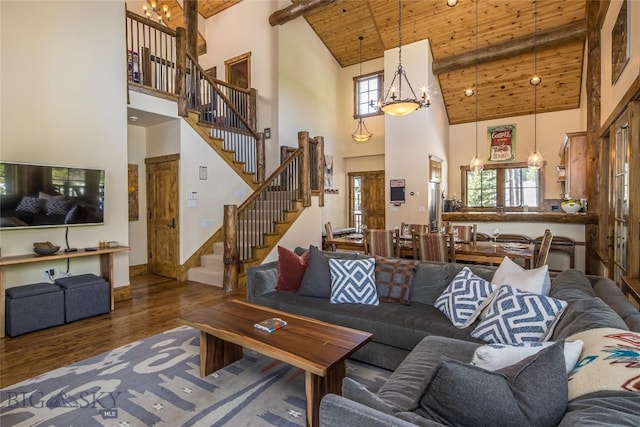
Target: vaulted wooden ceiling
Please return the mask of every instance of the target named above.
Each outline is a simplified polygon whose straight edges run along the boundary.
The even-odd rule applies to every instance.
[[[403,45],[429,38],[434,60],[434,67],[445,64],[450,59],[448,67],[437,73],[450,124],[476,121],[476,95],[478,102],[478,118],[484,120],[534,113],[534,87],[528,83],[536,64],[531,36],[536,34],[537,48],[537,72],[543,79],[537,90],[537,113],[579,108],[586,27],[586,0],[460,0],[455,7],[448,7],[445,0],[402,0],[402,25]],[[306,20],[342,67],[358,64],[359,58],[359,35],[364,36],[362,56],[364,61],[384,57],[384,51],[398,46],[398,2],[394,0],[336,0],[303,15]],[[198,11],[205,19],[235,4],[241,0],[198,0]],[[476,73],[475,57],[476,45],[476,4],[478,11],[477,42],[482,58],[478,60],[478,87],[475,96],[465,97],[464,90],[475,87]],[[508,53],[507,49],[516,46],[521,47],[514,53]],[[502,57],[493,57],[498,50],[506,53]],[[471,55],[471,61],[464,62],[464,54]],[[534,18],[534,7],[537,7],[537,25]],[[409,79],[418,78],[407,71]],[[293,0],[293,4],[309,0]],[[565,36],[572,31],[573,37]]]

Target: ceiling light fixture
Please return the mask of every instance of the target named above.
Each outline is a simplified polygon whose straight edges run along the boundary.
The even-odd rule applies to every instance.
[[[142,6],[143,12],[145,16],[149,19],[154,19],[161,23],[167,23],[164,21],[169,21],[171,17],[171,13],[167,4],[164,5],[160,8],[157,7],[157,2],[153,0],[149,2],[145,2]]]
[[[400,116],[408,114],[420,108],[429,107],[431,103],[424,87],[422,97],[418,99],[410,83],[402,66],[402,2],[399,0],[399,16],[398,20],[399,44],[399,63],[391,83],[383,101],[379,103],[379,107],[384,113],[396,116]],[[402,83],[403,77],[413,97],[402,99]],[[397,79],[398,86],[397,91],[394,85]]]
[[[355,130],[352,135],[352,139],[356,142],[364,142],[368,141],[372,137],[372,133],[368,130],[360,113],[360,107],[358,104],[358,112],[359,118],[357,126]],[[359,58],[360,63],[359,67],[359,76],[362,76],[362,50],[363,36],[359,36],[360,45]],[[359,81],[358,84],[359,87]]]
[[[542,168],[544,161],[542,154],[537,149],[537,88],[542,80],[537,74],[537,1],[534,0],[534,74],[529,83],[534,86],[534,152],[529,155],[527,162],[529,168],[534,169],[538,169]]]
[[[447,0],[446,3],[448,7],[453,7],[457,5],[458,1],[459,0]]]
[[[470,97],[474,95],[474,93],[475,93],[473,89],[469,88],[465,90],[464,94],[466,97]]]
[[[471,160],[470,164],[470,168],[472,172],[476,173],[480,173],[484,168],[484,164],[482,159],[478,155],[478,127],[479,113],[478,78],[478,5],[479,1],[476,0],[476,27],[475,31],[476,41],[475,64],[476,72],[475,79],[476,77],[475,88],[476,93],[475,102],[475,157]]]

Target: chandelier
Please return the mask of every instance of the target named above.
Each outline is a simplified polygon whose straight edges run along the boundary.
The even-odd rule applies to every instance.
[[[160,23],[165,23],[170,20],[171,16],[168,5],[163,5],[162,7],[158,8],[156,1],[154,0],[149,2],[145,2],[142,6],[143,12],[148,19],[152,19],[156,20]]]
[[[542,168],[544,161],[542,154],[537,149],[537,88],[542,80],[537,74],[537,2],[534,0],[534,74],[529,83],[534,86],[534,152],[529,155],[527,162],[529,168],[534,169],[538,169]]]
[[[417,97],[406,75],[406,71],[402,68],[402,7],[401,0],[399,0],[399,17],[398,21],[399,35],[399,62],[390,86],[386,93],[384,100],[379,103],[379,107],[384,113],[396,116],[400,116],[408,114],[422,107],[429,107],[431,103],[429,98],[426,93],[426,89],[424,89],[421,99]],[[402,90],[403,78],[411,93],[412,97],[402,98]],[[395,86],[396,80],[398,85],[397,90]]]
[[[371,138],[372,134],[367,128],[362,117],[360,115],[357,126],[355,130],[352,135],[352,139],[356,142],[366,142]],[[362,48],[363,36],[359,36],[360,46],[359,61],[360,59],[359,74],[361,77],[362,73]]]
[[[475,143],[475,157],[471,160],[470,164],[470,168],[472,172],[477,173],[481,172],[484,168],[483,160],[479,158],[478,153],[478,140],[479,100],[478,96],[479,92],[478,87],[478,5],[479,1],[476,1],[476,29],[475,33],[476,39],[475,72]]]

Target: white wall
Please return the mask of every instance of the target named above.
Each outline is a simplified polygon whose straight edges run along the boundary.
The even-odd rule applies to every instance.
[[[630,10],[629,18],[630,26],[627,36],[630,41],[630,45],[631,55],[629,60],[615,84],[611,84],[612,76],[612,68],[611,64],[612,52],[612,30],[623,2],[620,0],[611,0],[601,32],[601,71],[602,75],[601,96],[601,124],[607,121],[617,104],[640,74],[640,1],[629,0]]]
[[[546,162],[545,171],[545,198],[560,199],[560,185],[557,181],[557,172],[556,167],[560,164],[559,150],[565,133],[583,131],[580,108],[558,112],[537,114],[537,146]],[[449,168],[449,195],[456,193],[459,198],[461,194],[461,179],[460,166],[469,164],[475,153],[475,122],[450,126],[450,132],[448,158]],[[478,131],[478,154],[485,161],[485,165],[496,162],[488,162],[489,150],[489,144],[487,140],[487,127],[514,123],[516,127],[515,162],[526,162],[529,155],[534,150],[534,137],[533,133],[534,121],[534,115],[527,115],[479,122]]]
[[[122,2],[104,1],[9,2],[3,0],[0,4],[1,71],[0,94],[0,160],[102,169],[106,171],[105,196],[105,224],[96,226],[73,226],[69,232],[70,245],[78,247],[96,246],[99,240],[115,240],[128,245],[126,85],[125,56],[124,8]],[[32,230],[0,231],[2,256],[31,253],[33,241],[48,241],[64,246],[64,228],[45,228]],[[47,267],[66,269],[65,261],[39,263],[6,269],[8,286],[42,281],[41,270]],[[115,254],[114,280],[116,287],[129,284],[127,252]],[[99,271],[98,257],[71,260],[71,273],[76,274]]]
[[[146,128],[146,157],[156,157],[180,153],[181,146],[180,141],[181,136],[180,129],[182,120],[176,118],[176,119],[155,125]]]
[[[429,222],[428,213],[428,191],[429,156],[434,155],[442,159],[447,159],[447,147],[449,143],[449,130],[445,107],[436,79],[432,76],[431,66],[432,58],[428,41],[424,40],[403,46],[403,65],[413,89],[420,91],[421,87],[428,86],[432,105],[428,108],[423,108],[404,116],[395,116],[385,115],[385,158],[386,182],[385,199],[387,203],[386,218],[386,227],[390,228],[403,222],[427,224]],[[406,191],[406,202],[399,207],[391,206],[389,183],[393,179],[405,179]],[[398,65],[398,49],[393,49],[385,52],[385,87],[389,86]],[[402,97],[406,98],[412,95],[404,83]],[[447,176],[447,162],[443,166],[443,177]],[[443,189],[447,187],[446,179],[441,185]],[[409,192],[414,192],[415,196],[410,196]],[[421,97],[421,92],[415,94]]]
[[[146,167],[145,163],[146,153],[146,129],[138,126],[127,126],[128,154],[128,158],[127,163],[138,165],[138,205],[139,219],[135,221],[129,221],[129,238],[130,242],[129,261],[130,266],[147,264],[147,214]]]

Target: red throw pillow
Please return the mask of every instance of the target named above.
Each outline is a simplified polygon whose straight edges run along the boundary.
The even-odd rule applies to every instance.
[[[276,289],[280,291],[292,292],[296,292],[300,286],[303,277],[307,267],[308,261],[308,250],[301,256],[281,246],[278,246],[278,264],[279,274]]]

